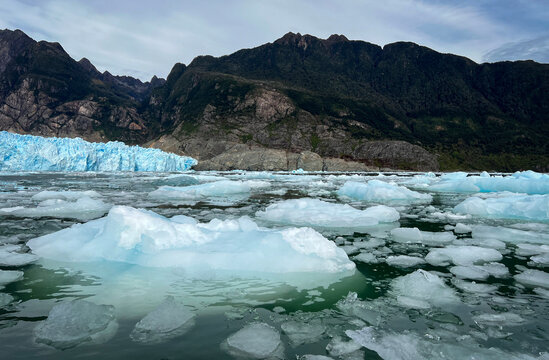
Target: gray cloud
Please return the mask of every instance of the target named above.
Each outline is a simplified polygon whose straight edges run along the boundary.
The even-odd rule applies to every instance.
[[[155,75],[166,76],[175,62],[189,63],[195,56],[206,54],[218,56],[273,41],[288,31],[306,33],[325,38],[334,33],[345,34],[348,38],[364,40],[382,45],[400,40],[417,42],[443,52],[457,53],[479,61],[488,50],[519,39],[534,37],[520,18],[512,27],[501,18],[494,17],[483,5],[491,0],[457,2],[444,0],[391,0],[377,1],[345,0],[339,1],[317,0],[279,0],[267,1],[247,0],[231,1],[213,0],[200,2],[159,0],[154,2],[130,0],[97,0],[93,1],[73,0],[45,0],[41,1],[3,0],[0,4],[0,28],[19,28],[35,39],[60,42],[70,55],[77,59],[87,57],[101,70],[108,70],[115,74],[127,74],[146,80]]]
[[[533,60],[542,63],[549,63],[549,35],[523,41],[508,43],[489,52],[482,59],[487,62],[493,62],[507,60]]]

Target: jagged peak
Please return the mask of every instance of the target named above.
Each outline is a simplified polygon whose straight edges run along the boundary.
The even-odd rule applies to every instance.
[[[84,57],[77,62],[87,71],[93,73],[99,73],[99,72],[96,67],[92,64],[90,60]]]

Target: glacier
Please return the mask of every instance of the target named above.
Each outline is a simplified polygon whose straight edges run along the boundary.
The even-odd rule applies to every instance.
[[[128,146],[121,142],[95,143],[85,141],[79,138],[59,138],[55,137],[47,138],[38,136],[14,134],[4,131],[0,131],[0,171],[159,171],[163,172],[188,170],[197,163],[196,159],[164,152],[158,149],[146,148],[135,146]]]

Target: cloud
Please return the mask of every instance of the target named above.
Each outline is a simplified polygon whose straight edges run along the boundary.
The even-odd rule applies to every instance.
[[[549,35],[545,35],[537,38],[523,41],[507,43],[485,54],[483,60],[487,62],[493,62],[507,60],[533,60],[542,63],[549,63]]]
[[[528,17],[531,12],[539,12],[539,8],[523,5],[523,15],[514,17],[513,26],[503,19],[510,14],[502,7],[497,8],[501,13],[495,18],[492,11],[480,5],[490,2],[466,0],[458,3],[447,0],[386,0],[382,1],[346,0],[339,1],[317,0],[276,0],[268,1],[246,0],[233,1],[213,0],[201,2],[193,1],[158,0],[151,2],[128,0],[71,0],[43,0],[39,2],[22,0],[3,0],[0,4],[0,28],[19,28],[37,40],[58,41],[75,60],[86,56],[100,71],[107,70],[115,74],[125,74],[148,80],[155,74],[165,77],[175,62],[189,63],[195,56],[207,54],[218,56],[273,41],[289,31],[306,33],[325,38],[334,33],[345,34],[348,38],[368,41],[382,45],[397,41],[413,41],[440,51],[460,54],[479,61],[490,48],[502,46],[506,42],[535,37],[523,25],[528,19],[533,24],[541,24],[541,19],[537,22]]]

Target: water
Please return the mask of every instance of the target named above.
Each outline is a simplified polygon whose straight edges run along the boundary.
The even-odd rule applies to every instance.
[[[374,352],[364,347],[346,354],[328,353],[326,348],[333,339],[351,340],[344,332],[371,326],[389,338],[401,333],[414,346],[443,358],[484,358],[492,354],[500,358],[537,358],[549,349],[549,298],[514,280],[513,276],[526,268],[548,271],[543,264],[536,267],[527,256],[517,255],[517,246],[506,241],[501,262],[509,269],[509,276],[489,278],[476,283],[496,286],[487,293],[465,291],[459,288],[450,267],[425,264],[410,268],[391,267],[382,260],[389,255],[409,255],[424,258],[436,245],[398,243],[389,234],[394,227],[418,227],[421,231],[444,232],[446,226],[461,222],[470,225],[482,224],[525,229],[549,242],[547,222],[532,226],[530,222],[473,218],[456,219],[435,214],[446,213],[471,194],[432,193],[433,201],[429,204],[393,204],[402,216],[398,224],[383,224],[364,230],[316,228],[327,238],[343,246],[378,238],[386,245],[358,251],[376,253],[379,263],[368,264],[357,261],[356,271],[341,278],[315,274],[296,284],[291,273],[269,278],[246,276],[223,278],[194,278],[180,269],[147,268],[129,264],[104,261],[89,263],[68,263],[42,259],[36,263],[18,268],[25,273],[23,279],[6,285],[0,292],[12,296],[15,301],[0,310],[0,359],[132,358],[137,359],[228,359],[233,358],[220,346],[229,336],[251,322],[265,322],[281,332],[285,358],[291,359],[304,354],[330,355],[334,358],[381,358]],[[193,178],[161,173],[6,173],[0,175],[0,209],[18,206],[34,207],[37,203],[31,197],[42,190],[96,191],[104,202],[148,209],[164,216],[188,215],[204,223],[213,219],[234,219],[248,215],[263,227],[284,227],[254,218],[256,213],[276,201],[308,197],[348,204],[360,209],[370,207],[370,203],[339,198],[335,192],[348,180],[361,181],[377,178],[377,174],[279,174],[257,173],[252,176],[269,184],[251,188],[251,193],[181,200],[156,199],[147,195],[161,186],[184,186],[224,179],[250,180],[250,174],[235,172],[223,173],[197,172],[188,174]],[[61,350],[34,341],[34,330],[57,302],[84,298],[95,303],[114,305],[118,328],[113,338],[101,344],[86,343],[72,348]],[[197,313],[195,325],[185,334],[159,344],[145,345],[133,342],[129,336],[137,322],[162,302],[170,294]],[[426,309],[408,308],[399,303],[391,285],[394,279],[413,273],[419,268],[433,272],[455,293],[457,301],[446,306],[433,305]],[[24,218],[7,215],[0,216],[0,242],[22,244],[30,239],[66,228],[81,221],[58,217]],[[324,327],[324,333],[311,343],[294,345],[280,328],[287,320],[307,324],[318,320]],[[522,320],[518,323],[508,321],[488,323],[478,315],[516,313]],[[406,183],[412,174],[390,174],[381,180]],[[459,234],[454,243],[471,241],[471,234]],[[406,185],[411,189],[428,192],[420,187]],[[358,299],[352,300],[350,293],[356,293]]]

